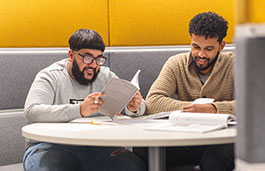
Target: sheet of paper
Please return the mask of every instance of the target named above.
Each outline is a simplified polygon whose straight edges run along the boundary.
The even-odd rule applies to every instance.
[[[63,124],[52,124],[51,122],[51,124],[47,126],[48,125],[42,126],[46,129],[56,130],[67,131],[79,132],[84,131],[99,129],[103,129],[112,127],[114,127],[110,125],[106,125],[100,124],[102,125],[85,124],[68,124],[70,123],[66,124],[62,123]],[[41,125],[38,127],[42,127]]]
[[[210,104],[214,102],[214,99],[212,98],[199,98],[195,100],[194,100],[192,104]]]
[[[173,123],[168,123],[170,124],[162,124],[150,127],[146,127],[144,128],[145,130],[154,131],[165,131],[182,132],[191,132],[200,133],[204,133],[212,131],[217,130],[224,128],[222,125],[203,125],[193,124],[185,126],[181,126]]]
[[[168,118],[171,112],[161,112],[160,113],[152,114],[147,116],[143,116],[140,118],[147,119],[157,119]]]
[[[124,119],[122,120],[114,120],[113,122],[120,124],[126,124],[140,126],[149,126],[154,125],[165,124],[169,123],[169,120],[165,120],[161,119],[160,120],[150,119],[128,119],[124,120]]]
[[[229,114],[221,114],[203,113],[195,113],[183,112],[175,111],[170,114],[169,119],[170,122],[175,123],[181,125],[189,125],[193,124],[208,125],[222,125],[227,128],[228,120],[230,117],[234,118],[234,116]]]
[[[140,90],[139,81],[139,74],[141,70],[138,70],[134,76],[131,81],[131,83],[135,86]]]

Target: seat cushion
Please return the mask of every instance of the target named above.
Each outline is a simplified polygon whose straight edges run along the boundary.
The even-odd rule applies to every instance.
[[[24,171],[23,166],[23,164],[21,163],[18,163],[9,165],[0,166],[0,171]]]
[[[25,125],[25,121],[23,111],[19,112],[8,112],[2,113],[0,110],[0,138],[1,136],[0,143],[0,149],[1,153],[0,158],[0,166],[3,165],[8,165],[21,162],[23,158],[25,146],[25,140],[21,133],[21,128]]]

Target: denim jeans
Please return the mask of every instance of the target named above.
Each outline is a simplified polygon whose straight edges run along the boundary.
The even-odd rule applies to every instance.
[[[39,143],[32,146],[27,149],[24,155],[23,164],[25,171],[126,171],[145,171],[146,169],[143,161],[133,153],[126,149],[121,147],[105,147],[79,146],[65,145],[46,143]]]

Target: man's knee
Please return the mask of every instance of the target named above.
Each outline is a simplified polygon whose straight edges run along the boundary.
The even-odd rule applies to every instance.
[[[232,171],[234,168],[234,152],[233,145],[225,145],[221,146],[215,146],[211,147],[206,150],[205,151],[201,159],[200,163],[200,167],[202,171],[213,171],[211,170],[220,171]]]
[[[75,170],[77,165],[74,159],[70,154],[64,153],[56,148],[52,146],[44,144],[40,144],[33,146],[26,151],[23,162],[24,167],[25,171],[37,171],[35,170],[42,171],[60,171]]]
[[[116,157],[120,158],[118,159],[120,163],[120,164],[124,165],[119,167],[122,168],[127,171],[146,171],[146,167],[143,160],[138,156],[134,153],[130,151],[126,150],[125,150],[120,149],[115,151],[111,154],[112,157]]]

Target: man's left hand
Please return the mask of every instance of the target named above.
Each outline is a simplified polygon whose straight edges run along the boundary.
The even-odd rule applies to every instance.
[[[217,111],[216,107],[212,104],[192,104],[190,105],[184,106],[182,112],[190,112],[205,113],[217,113]]]
[[[128,104],[127,106],[128,110],[130,110],[132,112],[138,112],[136,111],[140,108],[142,100],[142,96],[139,90],[136,94],[131,100]]]

